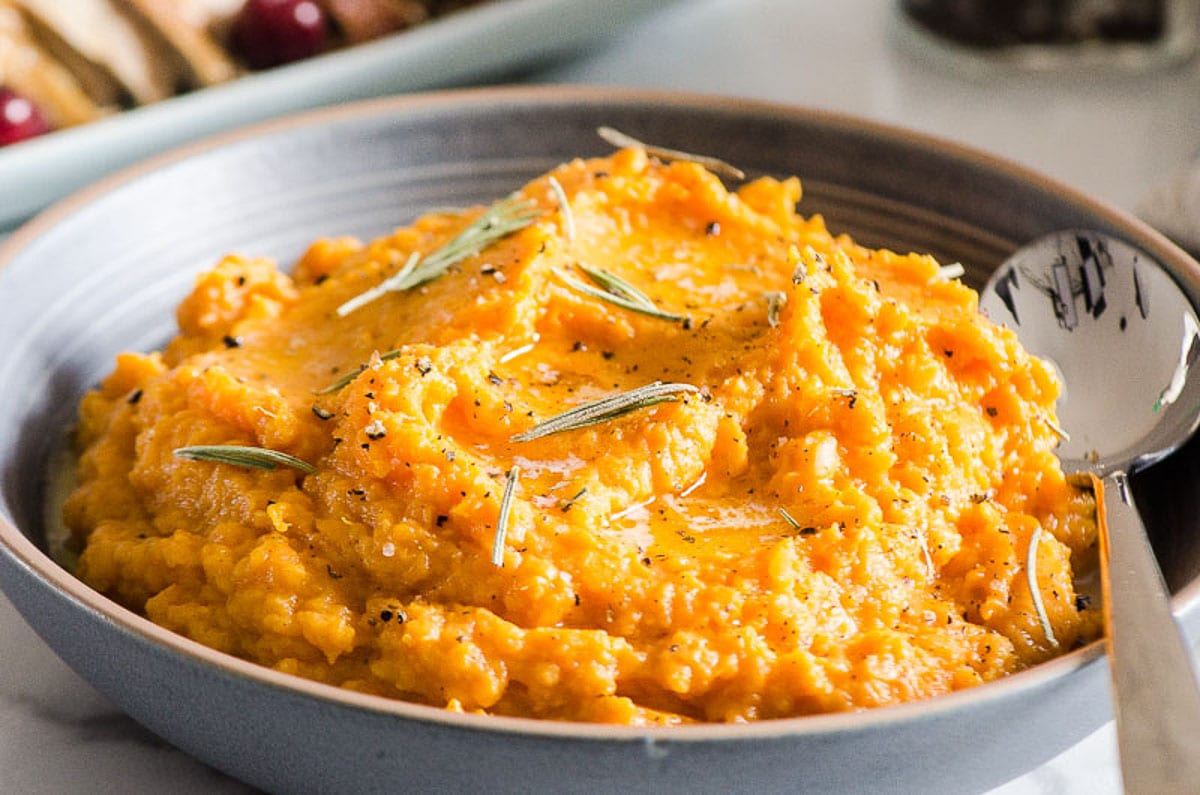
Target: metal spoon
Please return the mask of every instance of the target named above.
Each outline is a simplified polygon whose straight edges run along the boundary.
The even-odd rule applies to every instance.
[[[1066,436],[1056,451],[1066,470],[1091,473],[1099,501],[1103,603],[1118,742],[1124,783],[1129,793],[1195,792],[1200,783],[1200,691],[1187,648],[1171,613],[1169,595],[1134,503],[1126,474],[1157,462],[1184,443],[1200,424],[1200,378],[1188,377],[1200,353],[1200,324],[1190,300],[1156,261],[1124,242],[1094,231],[1068,230],[1046,236],[1017,251],[992,275],[980,297],[981,308],[993,321],[1013,327],[1025,348],[1057,365],[1065,387],[1056,409]]]

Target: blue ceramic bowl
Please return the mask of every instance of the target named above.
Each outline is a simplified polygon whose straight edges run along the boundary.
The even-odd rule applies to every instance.
[[[272,791],[738,791],[978,790],[997,785],[1047,760],[1097,728],[1110,715],[1105,661],[1099,643],[996,683],[928,701],[866,712],[738,725],[645,729],[466,715],[344,691],[291,677],[224,655],[161,629],[88,589],[46,553],[44,520],[49,462],[72,422],[78,398],[107,371],[119,350],[157,348],[173,334],[173,310],[198,272],[228,250],[292,260],[316,236],[382,234],[432,206],[490,201],[563,160],[610,151],[593,131],[606,124],[661,145],[721,156],[753,173],[800,174],[805,184],[804,213],[823,212],[833,230],[851,232],[865,244],[931,252],[944,261],[969,263],[968,278],[978,283],[1015,247],[1051,230],[1094,227],[1123,237],[1163,262],[1196,302],[1200,297],[1200,268],[1169,242],[1131,218],[1020,168],[951,144],[853,119],[762,103],[656,93],[543,88],[452,92],[359,104],[267,124],[151,161],[64,201],[21,230],[0,249],[0,583],[33,627],[71,666],[138,721],[187,752],[246,782]],[[1193,636],[1200,627],[1199,448],[1192,444],[1135,483],[1179,616]]]

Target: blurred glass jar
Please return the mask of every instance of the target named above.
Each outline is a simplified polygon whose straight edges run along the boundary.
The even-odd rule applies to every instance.
[[[904,14],[926,32],[946,42],[994,58],[1034,67],[1052,67],[1076,63],[1104,62],[1134,67],[1150,67],[1179,63],[1195,54],[1200,31],[1199,0],[900,0]]]

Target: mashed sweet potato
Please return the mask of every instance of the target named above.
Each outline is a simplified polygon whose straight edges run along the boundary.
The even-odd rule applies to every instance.
[[[795,212],[800,182],[760,178],[732,191],[694,162],[663,163],[632,147],[607,158],[569,163],[549,176],[519,192],[537,205],[538,218],[432,279],[340,314],[337,309],[459,233],[480,211],[434,214],[377,241],[321,240],[285,275],[270,261],[231,255],[201,277],[177,313],[181,332],[161,353],[121,355],[112,374],[82,401],[78,431],[80,485],[66,502],[65,519],[82,551],[77,570],[83,580],[162,625],[218,649],[284,671],[353,689],[465,711],[627,724],[753,720],[881,706],[960,690],[1027,667],[1097,636],[1100,616],[1077,597],[1073,574],[1096,554],[1095,509],[1091,494],[1068,485],[1053,455],[1054,371],[977,313],[976,295],[925,256],[866,249]],[[696,388],[595,424],[521,442],[512,437],[563,411],[658,381]],[[266,470],[177,456],[179,447],[228,443],[288,453],[316,468]],[[580,265],[622,278],[674,319],[619,306],[620,289],[590,280]],[[1025,568],[1034,534],[1036,574]]]

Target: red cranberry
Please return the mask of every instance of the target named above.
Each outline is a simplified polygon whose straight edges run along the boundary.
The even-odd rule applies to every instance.
[[[50,131],[50,125],[34,104],[20,95],[6,88],[0,87],[0,146],[16,143]]]
[[[312,56],[324,50],[328,36],[326,17],[320,6],[311,0],[247,0],[235,22],[232,33],[234,46],[251,69],[265,69]]]

